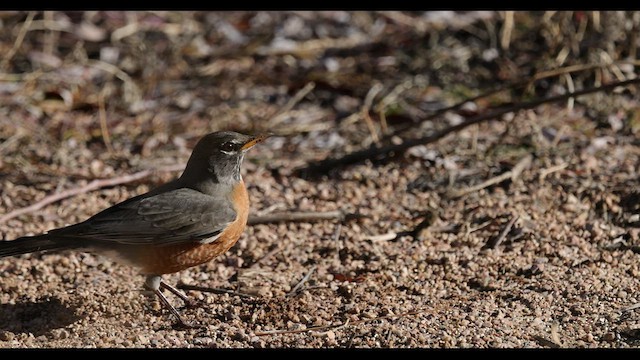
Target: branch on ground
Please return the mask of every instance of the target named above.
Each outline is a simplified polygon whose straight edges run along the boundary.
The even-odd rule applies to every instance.
[[[522,110],[531,109],[546,103],[551,103],[564,101],[578,96],[610,90],[620,86],[634,85],[640,83],[640,78],[627,80],[621,81],[555,96],[518,104],[500,110],[496,110],[489,113],[473,117],[456,125],[449,127],[424,137],[413,139],[409,139],[400,144],[395,145],[377,146],[374,144],[369,148],[351,153],[337,158],[328,158],[318,162],[308,164],[306,167],[296,169],[296,175],[303,177],[315,177],[325,175],[333,169],[362,162],[366,160],[380,160],[403,153],[407,150],[415,146],[433,143],[450,134],[464,129],[470,126],[491,120],[501,120],[504,115]]]

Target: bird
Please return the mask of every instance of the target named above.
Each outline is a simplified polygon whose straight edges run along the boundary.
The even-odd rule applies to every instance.
[[[249,199],[247,190],[241,174],[241,165],[245,154],[250,148],[268,138],[269,134],[250,136],[231,131],[217,131],[204,136],[197,142],[181,176],[148,192],[128,199],[104,210],[79,223],[51,230],[40,235],[20,237],[14,240],[0,241],[0,258],[36,252],[52,252],[66,250],[73,250],[97,253],[135,267],[146,277],[144,287],[154,293],[163,305],[177,320],[176,327],[183,328],[195,327],[186,322],[161,291],[165,289],[176,295],[188,305],[193,305],[187,296],[163,280],[162,275],[173,273],[208,262],[229,250],[238,240],[246,227],[249,211]]]

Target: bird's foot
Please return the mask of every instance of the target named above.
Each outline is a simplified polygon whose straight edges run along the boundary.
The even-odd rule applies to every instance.
[[[199,305],[178,290],[161,280],[160,276],[153,275],[148,277],[145,286],[153,292],[159,299],[162,305],[174,315],[177,321],[173,326],[176,329],[191,329],[201,327],[190,324],[184,321],[182,317],[176,309],[169,302],[159,289],[163,288],[166,289],[182,299],[187,307],[194,307]]]
[[[230,290],[219,288],[204,287],[200,286],[184,284],[179,284],[177,287],[180,289],[194,291],[205,292],[219,294],[226,294],[243,297],[252,297],[257,296],[256,294],[246,293]]]

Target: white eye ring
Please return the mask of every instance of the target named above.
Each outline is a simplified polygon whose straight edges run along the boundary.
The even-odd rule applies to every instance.
[[[230,142],[226,142],[221,145],[221,147],[220,151],[228,155],[231,155],[237,152],[235,143]]]

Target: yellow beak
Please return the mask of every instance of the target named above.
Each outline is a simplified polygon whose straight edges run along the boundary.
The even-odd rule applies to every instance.
[[[255,137],[254,137],[244,144],[241,148],[242,151],[245,151],[249,149],[255,145],[263,141],[271,136],[271,134],[262,134]]]

